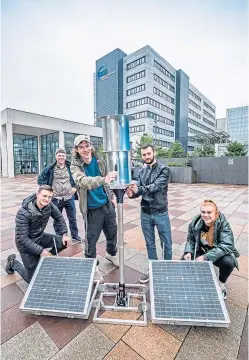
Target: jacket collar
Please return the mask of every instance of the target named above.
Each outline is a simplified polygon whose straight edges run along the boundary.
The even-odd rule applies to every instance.
[[[196,231],[200,231],[202,228],[204,224],[204,221],[202,220],[201,215],[197,215],[195,219],[194,220],[194,228]],[[221,213],[220,213],[218,218],[215,222],[215,232],[220,226],[222,221],[226,220],[225,219],[224,215]]]
[[[85,164],[81,156],[77,153],[73,155],[72,159],[72,163],[78,166],[83,166]],[[93,152],[92,155],[92,157],[95,157],[99,162],[101,159],[101,157],[95,152]]]

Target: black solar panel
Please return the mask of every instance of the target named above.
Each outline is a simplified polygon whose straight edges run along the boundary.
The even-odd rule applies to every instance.
[[[180,324],[181,321],[185,322],[208,322],[226,324],[230,323],[223,300],[219,294],[216,285],[215,275],[212,263],[208,262],[182,261],[150,261],[150,268],[151,289],[152,307],[152,320],[157,320],[174,321]]]
[[[20,308],[23,310],[34,310],[34,312],[40,311],[44,312],[48,311],[49,313],[53,312],[60,317],[59,312],[64,313],[77,313],[86,314],[88,309],[93,283],[93,277],[95,269],[96,261],[95,259],[72,258],[56,257],[43,257],[40,261]]]

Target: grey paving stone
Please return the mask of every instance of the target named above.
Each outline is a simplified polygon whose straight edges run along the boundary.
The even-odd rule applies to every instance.
[[[115,266],[108,260],[104,257],[101,257],[99,260],[99,271],[100,269],[103,273],[107,274],[114,269],[115,269]]]
[[[245,319],[247,313],[246,309],[240,308],[242,307],[237,306],[232,303],[228,301],[225,302],[227,308],[231,323],[229,327],[229,330],[240,336],[242,335]]]
[[[242,233],[237,240],[235,244],[236,248],[242,256],[243,255],[248,255],[248,234],[246,234]]]
[[[146,273],[148,270],[148,260],[146,256],[141,254],[142,253],[138,253],[138,254],[131,258],[127,261],[126,260],[126,265],[142,273]]]
[[[180,341],[184,341],[184,340],[187,335],[190,328],[190,326],[184,326],[170,325],[166,325],[158,324],[158,326],[180,340]]]
[[[124,260],[125,262],[129,259],[136,255],[137,253],[138,255],[138,251],[136,249],[126,246],[124,246]]]
[[[248,305],[248,280],[239,276],[231,275],[228,279],[226,283],[227,291],[228,291],[227,295],[228,301],[236,305],[245,309],[247,309]]]
[[[2,345],[2,354],[1,359],[4,360],[45,360],[49,359],[59,350],[55,344],[51,339],[46,332],[38,322],[37,322],[32,325],[13,337]]]
[[[243,334],[241,340],[239,352],[238,356],[238,360],[243,360],[248,359],[248,315],[247,317],[244,326]]]
[[[17,280],[16,284],[25,294],[26,292],[26,291],[28,288],[29,284],[25,281],[23,279],[18,281]]]
[[[115,344],[95,326],[96,325],[91,324],[78,335],[52,358],[52,360],[78,359],[91,360],[102,360]]]

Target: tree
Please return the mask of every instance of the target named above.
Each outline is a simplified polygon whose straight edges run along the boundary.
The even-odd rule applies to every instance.
[[[231,156],[229,157],[236,156],[246,156],[248,151],[246,146],[245,145],[240,143],[236,141],[232,142],[231,141],[227,147],[227,152],[224,154],[227,156]]]
[[[199,151],[198,150],[199,154],[199,157],[213,157],[215,155],[215,151],[214,147],[210,144],[207,143],[202,146],[202,148],[198,149]]]
[[[135,156],[139,158],[141,158],[141,148],[143,145],[147,145],[151,144],[152,146],[153,142],[153,137],[149,135],[146,133],[145,133],[141,136],[140,141],[140,143],[137,142],[135,152]]]
[[[169,149],[169,157],[176,158],[178,158],[184,156],[184,150],[180,142],[178,141],[177,141],[173,143]]]
[[[161,147],[156,147],[156,157],[161,158],[168,158],[169,156],[169,149]]]

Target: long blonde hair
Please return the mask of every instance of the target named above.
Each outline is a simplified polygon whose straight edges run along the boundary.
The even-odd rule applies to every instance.
[[[207,241],[210,247],[211,245],[212,247],[214,240],[214,226],[215,222],[219,217],[219,211],[217,205],[211,200],[204,200],[201,204],[201,206],[211,206],[215,208],[215,219],[211,224],[207,233]]]

